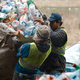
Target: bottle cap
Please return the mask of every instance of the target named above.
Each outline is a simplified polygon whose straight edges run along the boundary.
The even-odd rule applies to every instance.
[[[11,28],[12,27],[10,24],[7,26]]]
[[[74,80],[76,78],[76,74],[73,78]]]
[[[73,67],[76,67],[76,64],[73,64]]]
[[[17,8],[17,6],[14,7]]]

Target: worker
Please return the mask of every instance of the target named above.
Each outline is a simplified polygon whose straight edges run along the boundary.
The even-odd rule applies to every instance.
[[[41,66],[40,69],[40,71],[44,72],[48,74],[54,74],[60,72],[60,73],[65,72],[65,70],[66,58],[64,56],[67,43],[68,37],[67,31],[66,31],[64,27],[61,27],[61,26],[63,22],[62,23],[62,18],[60,14],[58,13],[52,13],[49,19],[48,20],[50,23],[50,29],[51,27],[50,36],[50,43],[52,46],[52,50],[49,56],[48,57]]]
[[[34,35],[33,38],[34,42],[28,43],[24,43],[18,50],[17,57],[19,57],[19,59],[16,65],[13,75],[13,79],[11,80],[27,80],[25,79],[32,80],[36,80],[36,76],[37,72],[39,69],[39,68],[41,65],[51,52],[51,47],[47,42],[47,41],[50,36],[50,28],[45,25],[41,25],[37,30]],[[18,37],[18,42],[20,45],[21,41],[20,32],[18,32],[18,31],[13,34]]]

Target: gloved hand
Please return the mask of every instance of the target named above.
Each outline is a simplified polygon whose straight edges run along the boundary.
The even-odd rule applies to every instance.
[[[47,20],[47,18],[45,14],[43,15],[42,16],[43,20]]]
[[[45,25],[48,25],[47,18],[45,14],[43,15],[42,16],[43,20]]]

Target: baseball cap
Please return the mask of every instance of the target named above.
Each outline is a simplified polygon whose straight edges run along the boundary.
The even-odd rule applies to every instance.
[[[50,35],[50,28],[49,27],[45,25],[41,25],[37,30],[33,36],[33,40],[35,40],[39,41],[46,40],[44,41],[48,40],[48,39]]]
[[[52,13],[49,19],[48,20],[48,21],[52,21],[57,20],[62,21],[62,18],[60,14],[56,13]]]

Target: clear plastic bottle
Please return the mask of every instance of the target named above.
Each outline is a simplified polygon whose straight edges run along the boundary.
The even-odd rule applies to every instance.
[[[29,10],[32,15],[35,15],[35,5],[34,4],[30,4],[29,6]]]
[[[35,27],[33,21],[29,20],[31,21],[28,21],[26,26],[25,27],[25,32],[27,33],[28,31],[29,37],[31,35],[33,27],[34,28]]]
[[[31,13],[29,13],[28,16],[28,20],[33,20],[33,17]]]
[[[31,20],[29,21],[28,21],[26,26],[25,27],[27,28],[33,26],[34,26],[34,24],[32,20]]]

